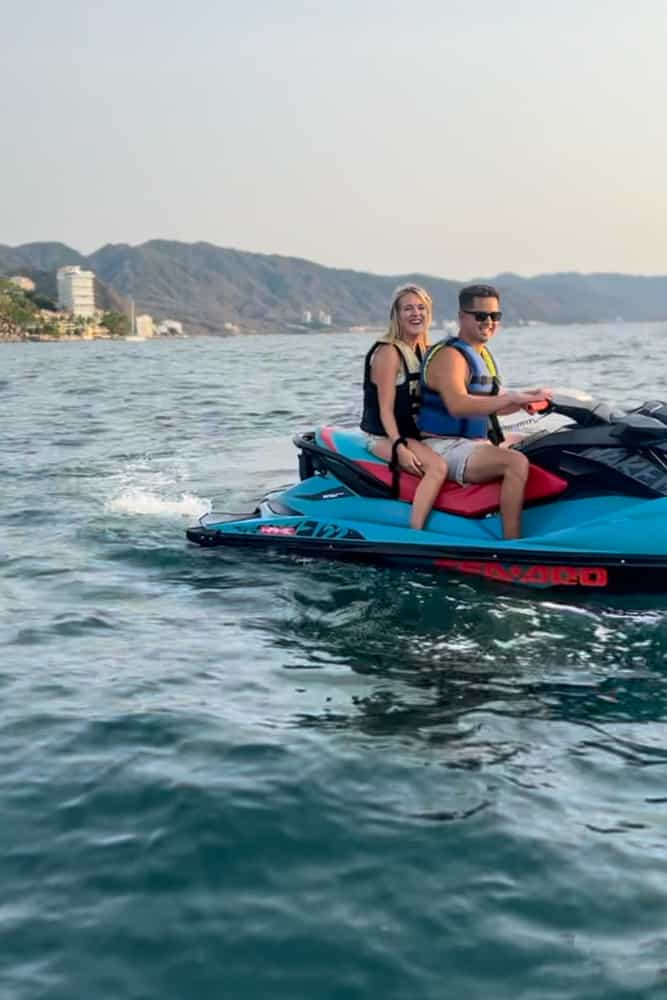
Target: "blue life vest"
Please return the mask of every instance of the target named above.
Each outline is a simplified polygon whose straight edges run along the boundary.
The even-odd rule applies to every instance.
[[[485,347],[480,354],[459,338],[453,338],[436,343],[430,348],[423,361],[421,371],[421,407],[418,420],[420,430],[423,435],[451,436],[471,438],[486,438],[489,431],[489,416],[455,417],[447,409],[440,393],[428,387],[426,381],[429,363],[438,351],[445,347],[451,347],[459,351],[466,359],[470,374],[468,392],[473,395],[495,395],[499,392],[500,378],[497,367],[489,351]]]

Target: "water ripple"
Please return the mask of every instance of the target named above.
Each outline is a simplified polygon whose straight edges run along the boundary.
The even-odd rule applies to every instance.
[[[236,352],[227,338],[129,344],[4,345],[2,390],[13,411],[0,448],[3,477],[3,558],[0,568],[2,666],[0,875],[3,887],[0,993],[17,999],[211,997],[431,1000],[447,995],[500,1000],[653,1000],[667,993],[664,906],[667,673],[667,600],[663,597],[561,597],[513,592],[454,577],[193,549],[183,540],[183,527],[210,503],[240,510],[270,487],[296,476],[291,434],[326,420],[355,423],[368,335],[315,338],[306,357],[294,338],[248,337],[242,347],[253,360],[241,385]],[[651,331],[620,324],[605,330],[605,354],[581,354],[582,328],[540,330],[540,360],[553,384],[580,384],[622,404],[656,396],[641,358]],[[496,355],[516,384],[534,380],[535,358],[520,330],[503,332]],[[299,356],[299,373],[278,379],[275,366]]]

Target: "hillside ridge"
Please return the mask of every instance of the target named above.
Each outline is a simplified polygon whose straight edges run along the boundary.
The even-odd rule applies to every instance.
[[[424,285],[434,298],[436,322],[456,318],[458,290],[465,282],[419,273],[381,275],[350,269],[328,267],[302,258],[245,251],[217,246],[205,241],[190,243],[154,238],[140,245],[106,244],[87,256],[60,242],[35,242],[12,247],[0,244],[0,276],[52,272],[62,265],[75,264],[93,268],[101,282],[125,300],[133,299],[138,312],[147,312],[159,319],[170,318],[181,320],[189,332],[221,333],[231,329],[266,331],[290,329],[301,326],[305,309],[316,316],[320,310],[331,315],[334,328],[385,325],[391,293],[396,286],[411,280]],[[506,323],[557,323],[667,320],[667,276],[637,276],[614,273],[590,273],[566,272],[525,277],[506,271],[497,275],[469,279],[489,281],[499,287]]]

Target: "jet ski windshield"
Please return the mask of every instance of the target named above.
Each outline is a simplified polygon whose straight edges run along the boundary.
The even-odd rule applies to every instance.
[[[501,418],[501,425],[505,433],[519,432],[525,439],[542,438],[547,434],[565,430],[606,428],[616,444],[621,443],[629,447],[647,447],[667,439],[667,404],[660,401],[650,401],[633,410],[627,411],[606,401],[596,399],[587,394],[571,389],[556,389],[552,399],[541,411],[531,414],[524,411]]]
[[[607,425],[625,416],[624,411],[604,401],[596,399],[590,395],[577,389],[563,388],[556,388],[550,401],[536,412],[521,410],[513,414],[502,416],[500,422],[504,434],[520,433],[523,437],[537,435],[541,437],[546,433],[552,433],[565,428],[602,426]]]
[[[624,416],[624,411],[608,403],[583,394],[562,393],[556,392],[551,402],[551,411],[569,418],[580,427],[590,427],[603,424],[613,423]]]
[[[639,447],[663,440],[667,442],[667,404],[660,401],[650,401],[631,411],[625,411],[606,402],[581,395],[561,394],[555,393],[548,410],[568,418],[580,428],[611,425],[611,433],[623,443],[629,446]]]

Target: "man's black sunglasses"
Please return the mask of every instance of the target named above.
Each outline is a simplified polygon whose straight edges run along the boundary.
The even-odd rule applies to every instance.
[[[488,318],[493,322],[499,322],[502,317],[502,311],[491,311],[493,312],[463,309],[461,311],[466,314],[472,315],[478,323],[484,323]]]

